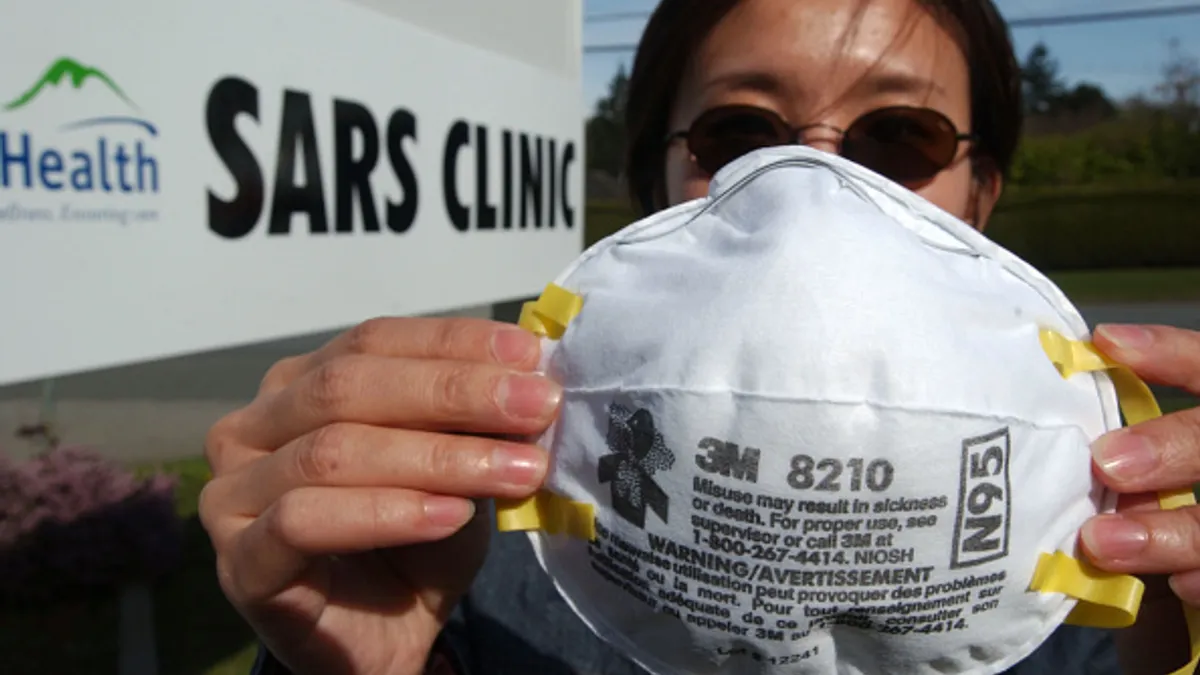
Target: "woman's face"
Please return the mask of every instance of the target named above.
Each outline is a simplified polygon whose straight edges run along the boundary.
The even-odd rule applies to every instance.
[[[899,105],[931,108],[944,114],[962,134],[971,132],[970,80],[967,62],[958,37],[914,0],[872,0],[864,3],[841,0],[742,0],[700,47],[682,83],[670,123],[670,131],[686,130],[695,118],[708,109],[727,104],[750,104],[774,111],[792,126],[825,125],[805,132],[800,141],[818,149],[837,153],[840,134],[825,127],[843,130],[863,114],[884,106]],[[960,144],[954,163],[929,181],[909,187],[943,209],[982,229],[999,192],[999,176],[978,182],[968,154],[969,143]],[[706,195],[710,177],[698,167],[682,140],[670,144],[666,164],[667,197],[671,205]]]

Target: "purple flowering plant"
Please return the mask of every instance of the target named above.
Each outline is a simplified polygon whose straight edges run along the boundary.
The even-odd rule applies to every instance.
[[[37,604],[113,591],[133,581],[151,581],[175,567],[180,560],[183,542],[182,524],[175,510],[175,477],[158,474],[143,477],[87,448],[75,446],[57,446],[25,461],[15,461],[0,454],[0,605]]]

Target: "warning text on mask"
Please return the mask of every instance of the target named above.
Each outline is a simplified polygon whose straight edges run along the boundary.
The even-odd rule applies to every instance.
[[[671,534],[640,533],[638,539],[601,526],[589,550],[593,569],[602,577],[657,612],[673,615],[689,625],[760,643],[777,644],[779,649],[749,653],[755,659],[777,663],[796,662],[818,653],[806,640],[814,633],[839,625],[888,634],[941,634],[968,629],[974,617],[997,609],[1007,589],[1004,569],[966,569],[1007,556],[1008,506],[1007,435],[999,433],[964,442],[959,494],[899,495],[894,486],[909,484],[890,461],[876,458],[831,458],[802,453],[791,456],[787,476],[771,479],[769,491],[759,486],[759,450],[709,438],[699,442],[686,510],[681,503],[672,515],[688,520],[672,521]]]

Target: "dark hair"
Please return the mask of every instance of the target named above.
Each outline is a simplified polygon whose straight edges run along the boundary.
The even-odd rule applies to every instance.
[[[665,199],[665,136],[678,88],[693,55],[708,35],[740,0],[662,0],[652,15],[641,38],[629,80],[625,114],[628,143],[624,166],[630,195],[645,215],[655,211]],[[1007,26],[991,0],[917,0],[931,11],[956,23],[965,40],[971,84],[972,132],[979,138],[974,148],[975,159],[991,161],[1003,176],[1010,171],[1023,123],[1020,72]]]

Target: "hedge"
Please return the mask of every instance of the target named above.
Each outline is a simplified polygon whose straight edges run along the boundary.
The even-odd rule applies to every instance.
[[[1028,188],[1014,185],[1000,202],[987,232],[993,239],[1043,271],[1064,270],[1200,267],[1200,181],[1165,181],[1104,187]],[[635,213],[621,202],[590,203],[587,215],[587,239],[588,245],[635,221]]]
[[[987,231],[991,238],[1042,270],[1071,270],[1133,268],[1200,267],[1200,181],[1182,181],[1150,185],[1100,188],[1089,187],[1025,190],[1016,187],[1000,204]]]

